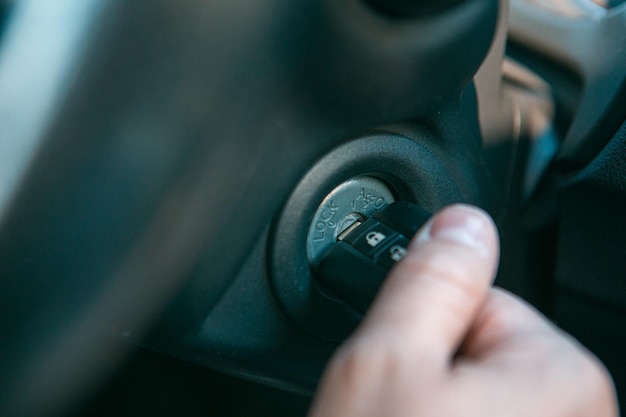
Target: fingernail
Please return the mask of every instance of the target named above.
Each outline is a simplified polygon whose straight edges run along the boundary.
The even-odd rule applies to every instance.
[[[437,239],[446,240],[474,249],[487,249],[492,232],[492,223],[489,217],[481,210],[471,206],[463,205],[455,205],[445,209],[433,217],[415,241],[419,246],[426,241]]]

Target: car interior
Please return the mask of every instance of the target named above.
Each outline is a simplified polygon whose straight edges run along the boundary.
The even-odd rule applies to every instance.
[[[625,0],[188,0],[168,1],[80,0],[0,0],[0,416],[305,416],[327,360],[361,320],[389,268],[402,257],[405,243],[431,214],[457,201],[477,205],[490,213],[498,225],[502,249],[496,284],[522,297],[599,357],[613,376],[620,404],[626,404],[626,5]],[[385,259],[363,255],[354,231],[376,221],[398,236]],[[364,234],[372,247],[385,237],[380,231]]]

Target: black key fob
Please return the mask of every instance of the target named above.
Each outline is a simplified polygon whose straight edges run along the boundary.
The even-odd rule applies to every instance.
[[[359,312],[364,313],[371,303],[390,269],[405,256],[410,239],[429,218],[430,214],[415,204],[403,201],[390,204],[365,221],[357,221],[338,236],[338,241],[323,255],[318,263],[313,266],[315,278],[324,290],[343,301]]]

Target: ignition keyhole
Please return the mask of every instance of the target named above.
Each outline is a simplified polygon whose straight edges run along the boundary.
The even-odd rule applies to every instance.
[[[309,260],[312,264],[317,263],[322,255],[338,240],[348,232],[378,211],[395,201],[395,198],[388,186],[382,181],[373,177],[364,176],[351,179],[343,183],[331,191],[324,199],[316,211],[310,226],[307,238],[307,249]]]

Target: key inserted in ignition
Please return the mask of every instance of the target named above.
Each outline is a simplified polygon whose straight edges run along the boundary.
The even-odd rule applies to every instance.
[[[365,220],[357,219],[338,236],[336,242],[323,254],[318,262],[313,264],[314,274],[321,287],[346,303],[359,312],[364,313],[375,296],[390,268],[404,257],[410,239],[429,218],[430,214],[416,205],[405,201],[400,201],[392,204],[373,214],[371,218]]]

